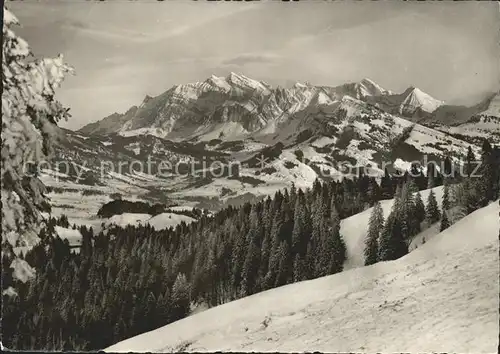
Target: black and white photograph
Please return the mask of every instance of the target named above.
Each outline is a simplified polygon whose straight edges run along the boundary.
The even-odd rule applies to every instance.
[[[179,352],[494,353],[499,350],[500,316],[500,4],[494,1],[369,1],[49,0],[3,1],[1,171],[2,276],[1,351],[74,352]]]

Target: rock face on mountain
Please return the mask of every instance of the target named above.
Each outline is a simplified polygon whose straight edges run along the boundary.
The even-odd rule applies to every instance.
[[[359,82],[346,84],[335,87],[319,86],[298,83],[288,88],[279,87],[274,88],[267,84],[235,73],[231,73],[226,77],[213,76],[201,82],[175,86],[156,97],[147,96],[139,106],[133,106],[123,114],[115,113],[98,122],[92,123],[80,129],[80,133],[105,135],[112,133],[118,133],[125,136],[149,134],[173,140],[207,141],[213,139],[231,140],[267,136],[301,127],[305,129],[323,116],[334,114],[342,109],[347,111],[349,116],[355,116],[363,113],[375,115],[384,112],[414,121],[424,121],[429,123],[450,124],[450,113],[461,116],[459,121],[465,122],[482,111],[498,113],[498,99],[493,98],[473,108],[445,106],[443,101],[435,99],[418,88],[410,87],[401,94],[390,92],[369,79],[364,79]]]
[[[367,99],[368,102],[382,109],[387,112],[409,118],[417,119],[425,117],[436,110],[436,109],[444,104],[444,102],[434,98],[417,88],[413,87],[410,87],[401,94],[395,94],[372,96]]]

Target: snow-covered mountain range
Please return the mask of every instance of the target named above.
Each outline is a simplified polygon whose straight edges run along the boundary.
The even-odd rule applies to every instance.
[[[86,125],[78,132],[89,134],[100,134],[119,133],[125,135],[151,134],[172,140],[187,140],[205,141],[213,139],[232,140],[251,137],[258,138],[274,135],[295,125],[295,120],[301,120],[301,127],[312,124],[303,121],[305,117],[325,112],[333,115],[350,105],[349,116],[376,115],[384,112],[415,121],[423,120],[426,124],[443,126],[464,124],[473,119],[484,116],[498,118],[498,94],[473,107],[446,106],[444,102],[435,98],[415,87],[410,87],[402,93],[393,93],[369,79],[333,87],[296,83],[293,87],[287,88],[280,87],[274,88],[264,82],[255,80],[236,73],[231,73],[226,77],[213,76],[201,82],[175,86],[156,97],[147,96],[139,106],[133,106],[123,114],[115,113],[97,122]],[[499,129],[493,129],[494,136],[500,134]],[[468,135],[469,129],[464,129],[464,134]]]

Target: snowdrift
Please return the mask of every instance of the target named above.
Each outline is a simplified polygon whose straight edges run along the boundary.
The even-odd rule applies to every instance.
[[[499,230],[498,201],[469,215],[399,260],[353,269],[334,275],[289,285],[257,294],[213,308],[158,329],[126,340],[107,348],[108,352],[229,351],[260,351],[389,352],[497,352],[499,324],[498,234]]]

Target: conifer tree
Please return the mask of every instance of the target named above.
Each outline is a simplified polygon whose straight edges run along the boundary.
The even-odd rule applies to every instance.
[[[489,201],[493,200],[495,187],[494,186],[495,182],[494,159],[492,146],[487,139],[485,139],[482,146],[482,151],[480,171],[480,177],[476,184],[478,188],[479,203],[482,208],[487,205]]]
[[[290,253],[289,246],[284,239],[280,244],[277,251],[278,268],[277,269],[276,280],[274,286],[277,287],[287,284],[293,276],[293,270],[291,269],[292,261]]]
[[[369,265],[373,264],[377,262],[378,252],[378,248],[380,233],[382,230],[384,222],[383,211],[380,202],[377,201],[374,206],[370,217],[367,235],[365,241],[364,258],[365,256],[365,265]]]
[[[60,119],[66,119],[70,116],[68,112],[55,98],[55,91],[65,76],[73,70],[64,63],[62,55],[55,59],[32,60],[30,49],[26,41],[16,35],[12,27],[19,24],[16,17],[4,7],[2,53],[2,134],[1,167],[1,212],[2,236],[9,235],[7,242],[14,242],[17,238],[21,242],[35,239],[42,221],[41,212],[46,211],[49,206],[44,185],[35,175],[30,176],[24,168],[31,162],[38,163],[53,153],[54,128]]]
[[[450,226],[450,222],[448,218],[448,210],[443,210],[440,227],[440,231],[444,231],[446,229]]]
[[[435,178],[436,180],[436,166],[433,162],[429,162],[427,166],[427,176],[428,180],[427,189],[430,189],[436,187]]]
[[[387,219],[383,229],[380,237],[378,257],[378,261],[385,261],[394,260],[400,258],[408,253],[408,247],[406,242],[401,231],[401,224],[394,213],[392,211]]]
[[[412,180],[415,184],[417,190],[413,191],[416,192],[420,190],[426,189],[428,181],[422,170],[421,164],[413,163],[411,167],[411,172]],[[414,188],[412,185],[412,189]]]
[[[431,225],[439,221],[441,216],[440,213],[436,199],[435,195],[433,190],[431,190],[429,194],[428,200],[426,208],[426,219],[429,225]]]
[[[412,198],[414,197],[412,196],[419,192],[419,189],[415,181],[415,179],[411,178],[408,183],[409,184],[408,189],[409,187],[409,193],[411,193]]]
[[[476,158],[472,150],[471,145],[470,147],[469,145],[467,154],[466,159],[465,173],[467,177],[470,177],[475,167],[474,164],[476,160]]]
[[[261,240],[263,232],[259,210],[259,204],[253,204],[250,214],[250,226],[247,238],[249,243],[246,256],[244,262],[242,272],[242,291],[246,296],[255,293],[258,274],[260,260]]]
[[[454,176],[453,170],[453,166],[451,160],[449,156],[445,156],[443,167],[443,176],[444,180],[449,180],[453,178]]]
[[[258,274],[259,265],[260,257],[260,247],[258,244],[255,236],[253,236],[250,242],[245,260],[242,271],[242,293],[244,296],[248,296],[254,293],[256,289],[256,285]]]
[[[381,191],[381,198],[384,199],[389,199],[393,198],[394,192],[391,175],[389,173],[387,168],[385,168],[384,173],[384,175],[381,180],[381,187],[380,185]]]
[[[444,186],[443,191],[442,210],[449,210],[450,208],[450,202],[449,187],[448,183],[445,183]]]
[[[415,210],[414,198],[412,192],[410,183],[405,183],[401,188],[401,199],[399,207],[396,211],[396,215],[401,223],[401,231],[405,239],[408,240],[417,233],[419,228],[418,223],[414,216]]]
[[[294,220],[294,224],[292,234],[292,250],[293,254],[298,254],[302,255],[305,251],[306,246],[307,246],[305,234],[306,232],[306,212],[303,197],[299,196],[296,200],[295,205]]]
[[[279,249],[282,238],[282,235],[284,227],[283,213],[277,209],[275,213],[275,217],[273,221],[270,233],[271,246],[271,250],[269,256],[268,271],[264,279],[264,288],[269,289],[275,286],[277,275],[279,270],[280,262],[280,253]]]
[[[301,258],[299,254],[296,254],[295,257],[293,267],[293,278],[294,282],[298,282],[303,280],[306,279],[306,271],[304,267],[304,259]]]
[[[190,289],[185,275],[179,272],[172,288],[171,303],[172,313],[173,319],[179,319],[184,317],[188,314],[190,306]]]
[[[346,245],[340,233],[340,227],[333,226],[332,229],[333,235],[331,239],[333,252],[333,257],[331,258],[330,265],[328,272],[328,274],[332,274],[343,271],[343,265],[346,259],[347,255],[347,250]]]
[[[425,219],[426,215],[425,206],[422,200],[422,198],[420,192],[417,192],[415,196],[415,211],[414,209],[415,215],[414,213],[415,218],[418,222],[419,226]]]

